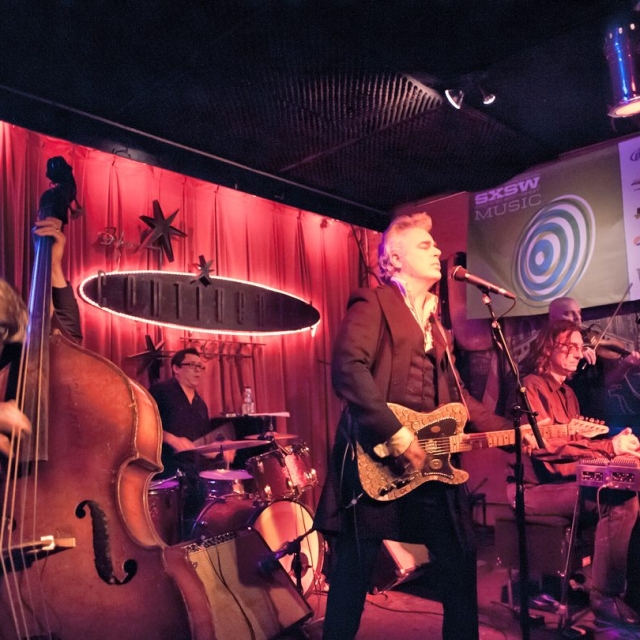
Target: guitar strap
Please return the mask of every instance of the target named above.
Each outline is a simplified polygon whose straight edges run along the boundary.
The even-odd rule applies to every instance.
[[[467,420],[470,420],[470,413],[462,389],[462,383],[457,370],[454,365],[454,360],[444,328],[438,319],[433,315],[432,322],[432,326],[436,329],[444,347],[445,357],[446,359],[459,395],[459,402],[464,405],[467,415]]]

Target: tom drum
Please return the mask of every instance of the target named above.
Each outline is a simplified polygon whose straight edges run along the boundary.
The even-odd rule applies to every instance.
[[[292,447],[284,447],[255,456],[247,461],[247,467],[254,479],[258,493],[263,500],[268,501],[284,498],[293,498],[297,497],[306,490],[316,485],[318,481],[316,471],[311,466],[309,447],[303,444]]]
[[[268,505],[256,504],[250,497],[237,495],[215,500],[206,506],[196,520],[193,531],[193,537],[199,540],[213,537],[251,526],[260,533],[271,550],[275,551],[313,529],[313,515],[304,505],[288,500],[277,500]],[[315,530],[300,541],[301,581],[302,592],[305,596],[312,591],[320,574],[323,557],[323,546],[319,535]],[[286,555],[279,560],[295,584],[296,577],[292,569],[294,555]]]

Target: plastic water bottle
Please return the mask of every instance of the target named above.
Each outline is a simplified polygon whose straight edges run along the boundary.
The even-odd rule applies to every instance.
[[[255,402],[253,398],[253,394],[250,387],[245,387],[242,400],[241,414],[246,415],[255,414]]]

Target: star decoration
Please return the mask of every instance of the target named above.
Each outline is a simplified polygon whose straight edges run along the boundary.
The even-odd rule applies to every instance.
[[[141,360],[140,364],[137,371],[138,376],[148,369],[148,374],[150,385],[159,380],[160,376],[160,367],[163,359],[169,358],[169,354],[162,352],[162,348],[164,345],[164,340],[156,345],[148,334],[145,338],[147,350],[127,357],[127,359],[137,359]]]
[[[190,282],[191,285],[199,280],[206,286],[211,285],[211,267],[213,260],[205,261],[204,255],[199,255],[199,263],[195,265],[199,272],[199,276]]]
[[[166,220],[160,206],[159,201],[153,200],[153,218],[145,215],[139,217],[152,229],[145,238],[139,248],[146,248],[150,245],[158,246],[165,254],[169,262],[174,262],[173,250],[171,243],[171,236],[186,237],[186,233],[170,225],[172,224],[179,210],[174,211]]]

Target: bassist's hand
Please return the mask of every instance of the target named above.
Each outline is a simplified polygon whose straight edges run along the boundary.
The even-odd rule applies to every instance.
[[[420,445],[417,439],[414,439],[405,451],[399,458],[402,463],[409,464],[416,471],[421,471],[425,464],[427,456],[425,450]]]

